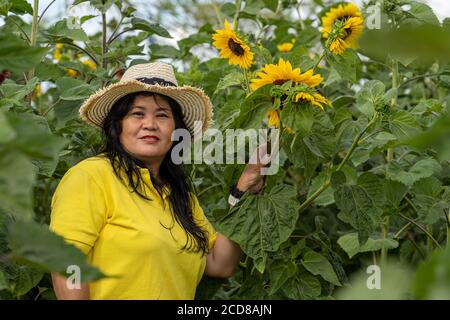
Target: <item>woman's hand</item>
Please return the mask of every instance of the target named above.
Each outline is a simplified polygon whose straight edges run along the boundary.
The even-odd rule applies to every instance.
[[[265,167],[269,165],[271,156],[267,154],[267,144],[262,144],[256,148],[253,154],[241,175],[238,181],[237,186],[238,189],[244,192],[248,191],[252,193],[259,193],[263,187],[265,179],[265,175],[261,175],[261,170]]]

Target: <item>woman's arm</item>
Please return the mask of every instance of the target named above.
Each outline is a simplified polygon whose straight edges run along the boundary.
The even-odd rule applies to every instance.
[[[207,255],[207,262],[205,270],[205,274],[212,277],[219,277],[224,278],[231,277],[235,272],[239,263],[243,256],[243,252],[239,245],[225,236],[219,233],[212,249]],[[244,192],[259,193],[264,185],[264,176],[261,175],[261,169],[269,163],[261,161],[266,154],[267,145],[262,145],[257,148],[252,156],[253,161],[249,161],[241,175],[237,183],[237,188]]]
[[[212,249],[207,255],[205,274],[211,277],[215,277],[224,278],[230,277],[234,274],[241,259],[243,255],[243,252],[238,244],[219,233],[218,234],[214,246]]]
[[[84,283],[81,284],[81,288],[79,289],[74,288],[72,289],[67,286],[67,278],[63,276],[58,273],[52,273],[52,279],[54,291],[56,296],[58,300],[90,300],[89,292],[89,288],[88,284]]]

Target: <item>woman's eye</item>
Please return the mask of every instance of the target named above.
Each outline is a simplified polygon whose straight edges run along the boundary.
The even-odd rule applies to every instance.
[[[168,115],[164,113],[159,113],[161,114],[157,114],[157,117],[166,117],[167,119]]]
[[[137,116],[144,116],[144,113],[142,112],[133,112],[132,115]]]

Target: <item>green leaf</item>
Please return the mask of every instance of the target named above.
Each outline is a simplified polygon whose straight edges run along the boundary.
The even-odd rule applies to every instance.
[[[372,173],[363,173],[358,179],[356,185],[352,184],[340,184],[337,179],[332,179],[332,182],[337,183],[333,187],[335,191],[334,196],[337,205],[341,212],[340,218],[344,218],[346,222],[350,223],[358,232],[360,244],[364,244],[375,229],[379,222],[382,211],[381,207],[385,202],[382,180]]]
[[[51,61],[48,59],[46,59],[40,63],[36,66],[35,73],[38,78],[42,81],[45,81],[58,79],[65,76],[67,72],[57,65],[56,65]]]
[[[348,48],[342,55],[338,55],[328,54],[326,56],[327,61],[340,76],[343,80],[347,80],[353,83],[357,81],[360,76],[361,63],[359,58],[356,53],[352,50]]]
[[[450,288],[448,285],[450,282],[450,248],[448,245],[445,249],[432,252],[431,258],[421,263],[416,274],[414,286],[415,299],[429,299],[450,300]]]
[[[215,94],[216,94],[220,91],[225,89],[231,86],[240,86],[244,81],[244,77],[242,73],[240,72],[233,72],[226,75],[222,78],[220,80],[214,93]]]
[[[427,177],[415,183],[412,189],[412,194],[415,196],[412,200],[417,209],[417,213],[421,221],[429,225],[431,225],[442,219],[445,219],[446,213],[450,206],[449,199],[441,196],[442,186],[440,180],[434,177]]]
[[[387,177],[392,180],[400,182],[407,186],[411,186],[417,181],[423,178],[429,177],[441,171],[441,165],[435,160],[431,158],[427,158],[421,160],[417,162],[407,170],[403,169],[398,162],[394,161],[390,162],[386,167]]]
[[[67,100],[71,101],[82,100],[90,96],[94,92],[94,88],[90,85],[80,80],[69,77],[64,77],[59,79],[55,82],[60,92],[60,98],[63,100]]]
[[[33,15],[33,9],[31,5],[25,0],[7,0],[5,1],[11,5],[11,8],[10,6],[9,11],[18,15],[22,15],[27,13],[31,15]]]
[[[243,129],[254,128],[258,128],[261,124],[267,113],[269,108],[272,106],[272,98],[270,94],[271,85],[267,85],[258,89],[249,96],[243,101],[239,115],[236,119],[233,124],[233,128],[239,128]]]
[[[87,21],[92,19],[93,18],[97,17],[97,15],[85,15],[87,16],[82,16],[80,19],[80,23],[81,25]]]
[[[278,0],[264,0],[264,3],[265,7],[275,12],[277,8],[278,4]]]
[[[331,204],[335,202],[334,197],[334,189],[330,186],[315,199],[314,202],[317,205],[322,206],[326,206]],[[328,177],[327,173],[322,171],[321,173],[312,180],[310,187],[308,191],[308,197],[310,197],[316,191],[325,183],[328,178]]]
[[[180,55],[180,51],[178,50],[174,47],[167,45],[163,45],[153,44],[149,46],[151,53],[151,55],[152,59],[159,58],[178,58]]]
[[[334,126],[328,116],[327,113],[316,110],[315,119],[311,131],[305,136],[303,140],[305,144],[312,153],[317,156],[321,158],[329,159],[333,156],[336,151],[336,137],[334,130]]]
[[[305,182],[309,183],[310,179],[315,175],[315,170],[319,163],[319,158],[315,154],[311,152],[307,145],[305,143],[300,134],[294,135],[286,135],[282,142],[283,149],[286,153],[289,159],[294,165],[296,167],[303,168],[304,172]]]
[[[14,281],[11,281],[10,286],[14,295],[19,296],[25,295],[27,293],[40,282],[44,274],[41,270],[24,265],[19,265],[15,267],[15,277]]]
[[[5,83],[1,86],[0,87],[0,92],[3,94],[5,98],[13,99],[17,101],[21,100],[24,98],[35,89],[35,87],[39,80],[38,78],[34,77],[26,84],[25,85],[21,85],[13,83]]]
[[[311,130],[314,120],[313,109],[309,106],[301,106],[290,104],[289,106],[285,106],[281,112],[281,120],[284,126],[293,129],[297,133],[303,136],[308,134]]]
[[[3,109],[0,109],[0,144],[5,144],[12,141],[16,138],[16,133],[12,126],[11,126]]]
[[[434,12],[432,8],[426,4],[415,1],[412,1],[408,4],[412,7],[407,11],[411,16],[420,21],[429,24],[438,26],[441,24],[440,23]]]
[[[393,239],[388,238],[384,239],[378,239],[368,238],[367,242],[362,245],[361,246],[358,240],[358,233],[351,233],[340,237],[337,242],[346,253],[348,254],[349,258],[353,258],[356,254],[365,252],[369,252],[381,250],[383,248],[389,249],[393,249],[398,247],[398,242]]]
[[[4,212],[11,213],[17,216],[20,215],[31,217],[32,213],[32,204],[33,206],[32,193],[33,185],[35,177],[35,173],[34,168],[30,161],[23,155],[15,151],[8,152],[0,153],[0,209],[1,207],[0,213]]]
[[[315,277],[310,274],[303,272],[290,280],[283,286],[283,290],[286,295],[291,299],[302,299],[300,300],[314,299],[320,295],[321,291],[320,281]]]
[[[48,52],[48,48],[37,48],[31,47],[17,37],[12,34],[1,33],[0,36],[0,70],[6,69],[13,73],[19,73],[28,71],[38,64],[44,55]]]
[[[7,279],[4,274],[2,270],[0,268],[0,291],[6,289],[10,288],[9,287],[9,284]]]
[[[341,286],[341,284],[337,277],[337,276],[331,264],[325,257],[318,253],[313,251],[309,251],[303,256],[302,263],[305,268],[314,275],[320,275],[324,279],[329,282],[337,286]]]
[[[66,243],[63,238],[51,232],[46,225],[42,225],[30,220],[16,219],[8,228],[8,237],[12,254],[15,258],[30,263],[34,266],[48,272],[59,272],[65,274],[69,266],[74,265],[79,266],[81,273],[81,281],[84,282],[100,279],[104,275],[96,268],[87,264],[85,255],[75,247]]]
[[[386,202],[388,210],[392,213],[397,209],[401,202],[404,197],[408,191],[408,187],[406,186],[402,183],[388,179],[384,180],[385,186],[385,193],[387,202]]]
[[[63,19],[58,21],[54,26],[50,28],[45,32],[46,36],[52,38],[56,42],[63,42],[82,41],[86,42],[90,39],[82,28],[70,27],[69,26],[67,19]]]
[[[410,138],[416,134],[420,132],[419,125],[413,116],[409,112],[402,110],[393,114],[389,119],[389,124],[391,132],[399,139],[405,139]]]
[[[298,269],[292,261],[278,260],[271,264],[269,271],[271,283],[271,288],[269,294],[272,295],[278,291],[284,284],[298,272]]]
[[[237,206],[232,208],[229,213],[218,221],[218,229],[235,242],[239,243],[247,255],[254,259],[255,266],[262,274],[264,271],[268,253],[276,251],[282,243],[286,241],[294,229],[298,216],[299,203],[295,200],[296,192],[294,187],[286,185],[278,185],[267,194],[245,197]]]
[[[443,116],[438,119],[429,129],[411,137],[399,142],[399,145],[409,145],[420,150],[424,150],[428,148],[433,148],[437,150],[439,159],[445,160],[450,158],[450,140],[445,138],[450,135],[450,116]]]
[[[17,133],[17,139],[13,142],[11,147],[13,147],[25,153],[34,160],[53,160],[57,159],[59,151],[63,148],[66,143],[64,138],[53,135],[50,130],[47,120],[43,117],[32,114],[15,114],[11,112],[7,114],[8,120]]]
[[[380,105],[384,103],[385,85],[380,81],[376,80],[372,80],[365,83],[362,89],[358,92],[357,97],[357,102],[356,107],[368,118],[372,118],[375,111]]]
[[[80,4],[80,3],[89,1],[91,6],[95,7],[97,9],[102,13],[106,13],[106,11],[117,1],[115,0],[75,0],[73,5],[75,5]]]
[[[130,21],[134,29],[141,30],[148,32],[151,34],[155,34],[166,38],[172,38],[172,37],[168,31],[164,28],[158,24],[151,24],[144,20],[139,18],[134,18]]]

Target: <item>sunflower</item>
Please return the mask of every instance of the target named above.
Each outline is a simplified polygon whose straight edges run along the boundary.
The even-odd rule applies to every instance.
[[[56,46],[56,48],[53,54],[53,58],[57,61],[59,61],[61,58],[61,50],[63,46],[63,44],[59,43],[57,43]]]
[[[355,4],[351,3],[346,4],[340,4],[338,7],[332,8],[322,18],[322,30],[321,30],[323,37],[329,39],[329,43],[328,43],[330,51],[335,54],[341,54],[348,48],[357,49],[357,42],[363,31],[364,19],[360,10]]]
[[[76,77],[78,74],[76,70],[69,68],[67,70],[67,75],[69,75],[71,77]]]
[[[283,53],[290,52],[292,49],[294,45],[294,44],[290,42],[287,42],[283,43],[279,44],[281,45],[277,45],[277,47],[278,51]]]
[[[301,104],[310,104],[318,107],[322,110],[324,110],[323,105],[327,105],[331,107],[331,101],[327,99],[320,94],[318,93],[300,92],[294,96],[294,101]]]
[[[270,127],[274,127],[278,128],[280,123],[280,121],[277,110],[272,109],[267,113],[268,121],[268,126]]]
[[[217,30],[213,36],[214,41],[213,44],[216,48],[220,49],[220,57],[224,58],[229,60],[229,64],[235,65],[239,65],[242,69],[248,69],[254,62],[254,53],[250,49],[250,48],[237,34],[234,30],[234,23],[232,29],[227,20],[224,21],[225,28]]]
[[[261,72],[257,72],[256,74],[258,78],[251,80],[250,86],[253,91],[268,84],[273,84],[280,85],[288,81],[292,81],[295,86],[302,83],[310,87],[314,87],[320,84],[323,79],[321,76],[322,75],[314,74],[312,69],[311,69],[302,74],[300,68],[293,69],[291,63],[280,58],[278,64],[266,64],[263,68]]]
[[[268,122],[268,126],[272,128],[279,128],[280,126],[280,122],[279,113],[276,111],[278,110],[271,109],[267,114]],[[288,127],[284,127],[284,128],[288,133],[292,133],[293,131],[293,129]]]
[[[41,97],[41,93],[42,93],[40,84],[36,84],[33,96],[35,97],[33,98],[37,98]]]
[[[97,66],[95,62],[90,59],[88,59],[83,61],[82,62],[82,63],[90,68],[90,69],[95,70]]]

